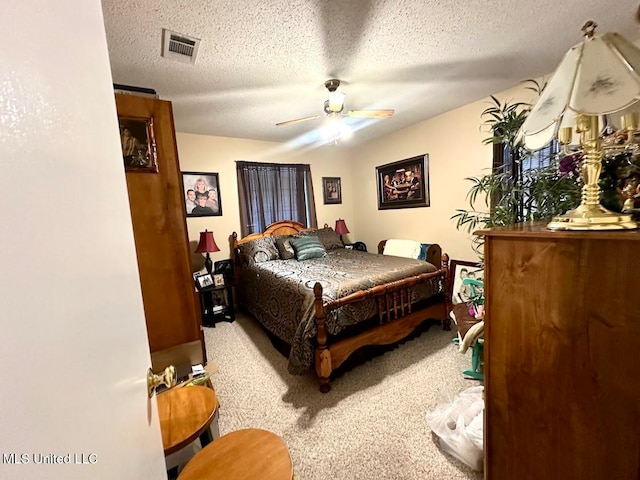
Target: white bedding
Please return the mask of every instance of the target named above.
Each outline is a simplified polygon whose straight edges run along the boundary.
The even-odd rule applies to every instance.
[[[395,239],[387,239],[383,252],[384,255],[389,255],[408,258],[418,259],[420,254],[421,247],[421,243],[413,240]]]

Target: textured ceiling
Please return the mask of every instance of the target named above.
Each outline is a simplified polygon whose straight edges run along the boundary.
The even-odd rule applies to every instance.
[[[408,126],[554,70],[564,53],[581,39],[580,27],[591,18],[599,24],[598,32],[615,31],[636,42],[640,36],[639,24],[634,20],[639,0],[248,0],[187,1],[183,0],[102,0],[114,83],[154,88],[162,99],[173,101],[176,129],[181,132],[306,144],[317,140],[321,119],[276,128],[275,123],[323,113],[323,103],[327,96],[324,81],[333,77],[343,81],[339,90],[346,94],[345,110],[387,108],[396,109],[394,118],[382,120],[347,119],[356,130],[353,145]],[[160,57],[163,28],[202,39],[195,66]]]

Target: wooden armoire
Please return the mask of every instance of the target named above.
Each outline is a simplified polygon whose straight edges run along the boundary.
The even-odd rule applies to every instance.
[[[507,228],[498,228],[475,232],[485,236],[485,278],[486,300],[485,337],[485,478],[492,480],[578,479],[583,480],[638,480],[640,475],[640,303],[637,296],[640,273],[640,231],[549,231],[544,224],[522,224]]]
[[[128,119],[151,120],[157,155],[157,171],[133,170],[126,171],[126,177],[145,314],[151,353],[157,352],[189,343],[199,342],[205,357],[200,315],[192,277],[182,184],[174,130],[172,107],[170,102],[142,96],[116,93],[116,107],[121,124]]]

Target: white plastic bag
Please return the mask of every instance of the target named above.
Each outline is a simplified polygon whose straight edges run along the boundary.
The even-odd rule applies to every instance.
[[[481,471],[483,467],[483,419],[484,401],[482,397],[483,386],[476,386],[465,390],[457,395],[452,399],[437,405],[435,410],[427,414],[427,422],[431,429],[439,438],[439,442],[442,450],[452,455],[476,471]]]

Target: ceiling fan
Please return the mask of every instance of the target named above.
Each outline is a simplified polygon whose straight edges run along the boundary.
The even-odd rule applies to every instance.
[[[325,82],[325,86],[329,92],[328,100],[324,101],[324,111],[327,117],[333,117],[333,118],[346,116],[351,117],[378,119],[390,118],[396,112],[392,109],[372,110],[351,110],[343,114],[345,94],[336,90],[340,85],[340,80],[336,79],[330,79]],[[293,124],[310,120],[314,120],[322,117],[321,114],[277,123],[276,126],[281,126]]]

